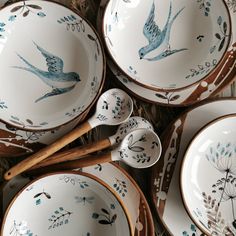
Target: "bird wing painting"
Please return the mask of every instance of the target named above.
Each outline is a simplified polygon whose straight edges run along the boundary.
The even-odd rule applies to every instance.
[[[175,20],[178,16],[184,9],[184,7],[181,9],[172,17],[172,4],[170,1],[170,5],[167,19],[164,28],[161,30],[159,26],[156,24],[155,19],[155,6],[154,1],[153,1],[149,15],[144,25],[143,29],[143,33],[146,38],[148,41],[148,45],[147,45],[143,47],[138,51],[140,59],[145,59],[149,61],[155,61],[160,60],[175,53],[180,52],[185,50],[189,50],[187,48],[175,49],[171,49],[170,40],[170,35],[172,26]],[[151,52],[159,48],[161,45],[164,49],[164,50],[156,56],[152,58],[147,58],[146,55]]]
[[[34,66],[30,63],[24,58],[21,55],[17,54],[20,59],[27,65],[27,67],[13,66],[13,68],[21,69],[29,72],[32,73],[42,80],[45,84],[52,88],[52,91],[42,96],[35,100],[35,102],[38,102],[44,99],[49,97],[66,93],[72,90],[80,80],[80,77],[78,73],[74,72],[69,72],[67,73],[63,72],[63,68],[64,64],[62,59],[48,52],[41,47],[34,43],[36,47],[42,55],[46,61],[48,71],[45,71],[38,68]]]

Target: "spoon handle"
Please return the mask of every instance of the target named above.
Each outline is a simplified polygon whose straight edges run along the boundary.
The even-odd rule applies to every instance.
[[[32,175],[37,175],[46,173],[54,171],[67,170],[71,170],[79,168],[82,168],[95,165],[98,164],[106,163],[107,162],[111,162],[111,152],[103,154],[87,156],[80,159],[66,162],[56,164],[52,165],[37,169],[35,169],[27,171],[27,174]]]
[[[81,146],[83,147],[78,147],[68,150],[61,152],[59,152],[49,157],[43,161],[32,167],[31,170],[36,169],[47,166],[63,162],[68,161],[75,160],[79,159],[88,154],[91,153],[107,148],[111,146],[111,143],[109,138],[107,138],[87,145]]]
[[[27,170],[38,163],[62,148],[63,147],[75,140],[79,137],[91,130],[92,128],[88,121],[87,121],[57,140],[55,142],[44,148],[32,155],[20,162],[8,170],[4,175],[5,180],[9,180],[15,176]]]

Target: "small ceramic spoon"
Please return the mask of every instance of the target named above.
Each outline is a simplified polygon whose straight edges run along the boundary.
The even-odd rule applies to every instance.
[[[33,170],[28,173],[33,174],[44,173],[50,171],[83,168],[91,165],[100,164],[113,161],[121,161],[132,167],[137,168],[147,168],[152,166],[159,160],[162,150],[162,146],[159,138],[155,132],[151,130],[145,129],[136,129],[126,135],[122,142],[112,151],[104,154],[89,156],[77,160],[61,163],[46,167],[37,170]]]
[[[118,125],[124,122],[126,122],[132,113],[133,109],[133,102],[129,95],[123,91],[115,88],[116,89],[111,89],[103,93],[98,100],[95,114],[85,122],[72,131],[67,134],[50,145],[44,148],[38,152],[32,155],[11,168],[4,175],[4,179],[8,180],[30,168],[62,148],[63,147],[75,140],[95,127],[101,125]]]
[[[148,121],[141,117],[130,117],[128,121],[124,123],[121,124],[118,128],[115,134],[105,139],[97,141],[87,145],[85,145],[61,152],[55,154],[49,157],[43,161],[32,167],[31,170],[34,169],[38,169],[38,168],[59,163],[67,161],[76,160],[90,153],[91,153],[107,148],[116,144],[119,144],[124,137],[130,132],[136,129],[142,128],[149,129],[153,130],[153,126]]]

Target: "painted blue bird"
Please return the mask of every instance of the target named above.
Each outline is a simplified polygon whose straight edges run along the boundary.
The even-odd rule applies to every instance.
[[[145,59],[150,61],[154,61],[159,60],[178,52],[182,51],[187,50],[187,48],[177,49],[171,50],[170,43],[169,45],[171,29],[173,23],[179,14],[183,11],[184,7],[178,11],[172,19],[171,20],[172,9],[172,5],[171,1],[170,4],[168,16],[166,23],[163,29],[164,30],[161,30],[154,20],[155,16],[155,7],[154,0],[152,4],[151,10],[143,28],[143,32],[144,36],[148,39],[148,45],[143,47],[138,51],[140,59]],[[148,53],[160,47],[160,46],[164,46],[162,52],[158,55],[152,58],[144,58]]]
[[[63,68],[64,64],[62,59],[48,52],[39,46],[34,42],[34,43],[37,48],[41,53],[45,59],[49,71],[45,71],[38,68],[29,63],[26,59],[24,59],[21,55],[17,54],[18,56],[28,67],[13,66],[13,68],[17,68],[20,69],[25,70],[32,73],[38,77],[46,84],[53,89],[52,90],[52,91],[44,95],[36,100],[35,102],[41,101],[43,99],[47,98],[51,96],[59,95],[70,91],[76,86],[77,82],[81,81],[80,78],[79,74],[75,72],[71,72],[65,73],[63,72]]]

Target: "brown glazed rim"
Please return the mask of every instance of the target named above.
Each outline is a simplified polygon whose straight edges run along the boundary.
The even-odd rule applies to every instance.
[[[192,145],[198,136],[204,132],[207,129],[218,122],[228,118],[236,118],[236,113],[231,113],[233,114],[229,114],[221,116],[209,122],[201,128],[199,130],[193,137],[189,142],[185,151],[184,152],[183,158],[181,163],[179,175],[180,189],[181,197],[184,207],[190,218],[196,225],[199,229],[201,231],[208,236],[212,236],[206,230],[193,216],[184,196],[183,181],[183,166],[186,161],[187,157],[187,153],[190,149]]]
[[[167,135],[171,129],[180,118],[186,115],[196,109],[202,106],[213,103],[217,102],[228,101],[236,101],[236,98],[234,97],[225,97],[223,98],[211,98],[202,101],[192,107],[190,107],[186,110],[182,112],[181,113],[181,114],[176,117],[176,119],[171,122],[167,127],[164,132],[161,136],[162,141],[163,140],[165,139],[163,137]],[[151,197],[152,205],[153,205],[155,209],[155,213],[158,217],[160,221],[169,235],[174,236],[172,232],[169,228],[169,227],[166,223],[163,218],[159,213],[159,210],[157,206],[156,206],[153,188],[153,181],[155,178],[155,172],[154,168],[159,165],[157,165],[152,167],[151,172],[150,178],[151,180],[149,183],[149,189]],[[159,159],[163,159],[163,154],[165,154],[165,152],[163,152],[161,158]],[[177,154],[177,159],[179,155],[179,151]],[[159,169],[162,167],[160,166],[157,168]],[[163,146],[165,145],[165,141],[164,141]],[[168,196],[168,191],[167,194]]]
[[[134,179],[121,167],[118,164],[114,163],[109,163],[115,166],[117,168],[131,181],[134,186],[138,191],[140,194],[142,200],[145,206],[146,212],[147,210],[147,214],[148,226],[147,224],[148,232],[148,236],[155,236],[155,229],[153,220],[151,211],[148,203],[144,194]]]
[[[2,223],[0,236],[4,236],[3,233],[3,231],[7,216],[12,206],[18,197],[27,187],[31,185],[37,181],[47,177],[56,175],[61,174],[74,174],[80,176],[84,176],[96,181],[98,183],[110,191],[111,193],[119,203],[123,210],[126,216],[129,227],[129,234],[130,236],[134,236],[134,232],[132,232],[132,226],[131,228],[132,223],[131,222],[131,218],[129,214],[128,210],[124,204],[121,200],[119,195],[106,183],[97,177],[96,177],[91,174],[86,173],[82,172],[74,171],[60,171],[56,172],[48,173],[37,178],[30,182],[19,191],[14,197],[11,201],[4,214],[3,220]]]
[[[154,91],[171,92],[175,92],[179,91],[184,90],[190,87],[200,83],[207,79],[207,78],[211,77],[214,72],[219,68],[221,63],[226,56],[228,50],[231,44],[232,38],[232,24],[231,15],[228,7],[225,1],[223,0],[221,0],[223,3],[226,9],[227,14],[229,19],[229,36],[230,36],[223,54],[222,55],[220,59],[217,63],[215,67],[205,76],[199,80],[193,83],[183,87],[177,88],[159,88],[149,85],[142,83],[138,81],[133,78],[122,69],[116,61],[116,60],[110,51],[105,40],[105,34],[104,29],[105,21],[104,19],[107,8],[109,1],[107,2],[103,13],[102,26],[102,34],[105,44],[106,51],[107,51],[110,57],[115,64],[119,69],[121,73],[133,82],[137,84],[142,87],[153,90]]]
[[[18,129],[18,130],[29,131],[38,132],[49,131],[57,129],[70,123],[82,117],[88,112],[90,111],[92,107],[95,103],[100,95],[104,85],[106,73],[106,61],[105,52],[102,41],[94,26],[83,16],[82,15],[78,10],[70,8],[63,4],[58,2],[55,1],[57,0],[48,0],[46,1],[63,7],[71,11],[78,16],[83,19],[93,31],[97,37],[99,44],[101,48],[101,52],[103,60],[103,71],[101,80],[100,87],[97,94],[91,102],[89,106],[81,113],[77,116],[72,119],[54,127],[49,128],[45,129],[36,129],[21,127],[16,126],[11,123],[10,123],[7,121],[2,120],[0,116],[0,122],[2,122],[5,124],[9,125]],[[0,8],[0,13],[1,11],[1,10],[13,5],[18,4],[21,2],[23,2],[23,0],[17,2],[8,4],[7,6],[4,6]],[[33,0],[27,0],[30,1],[35,1]]]

